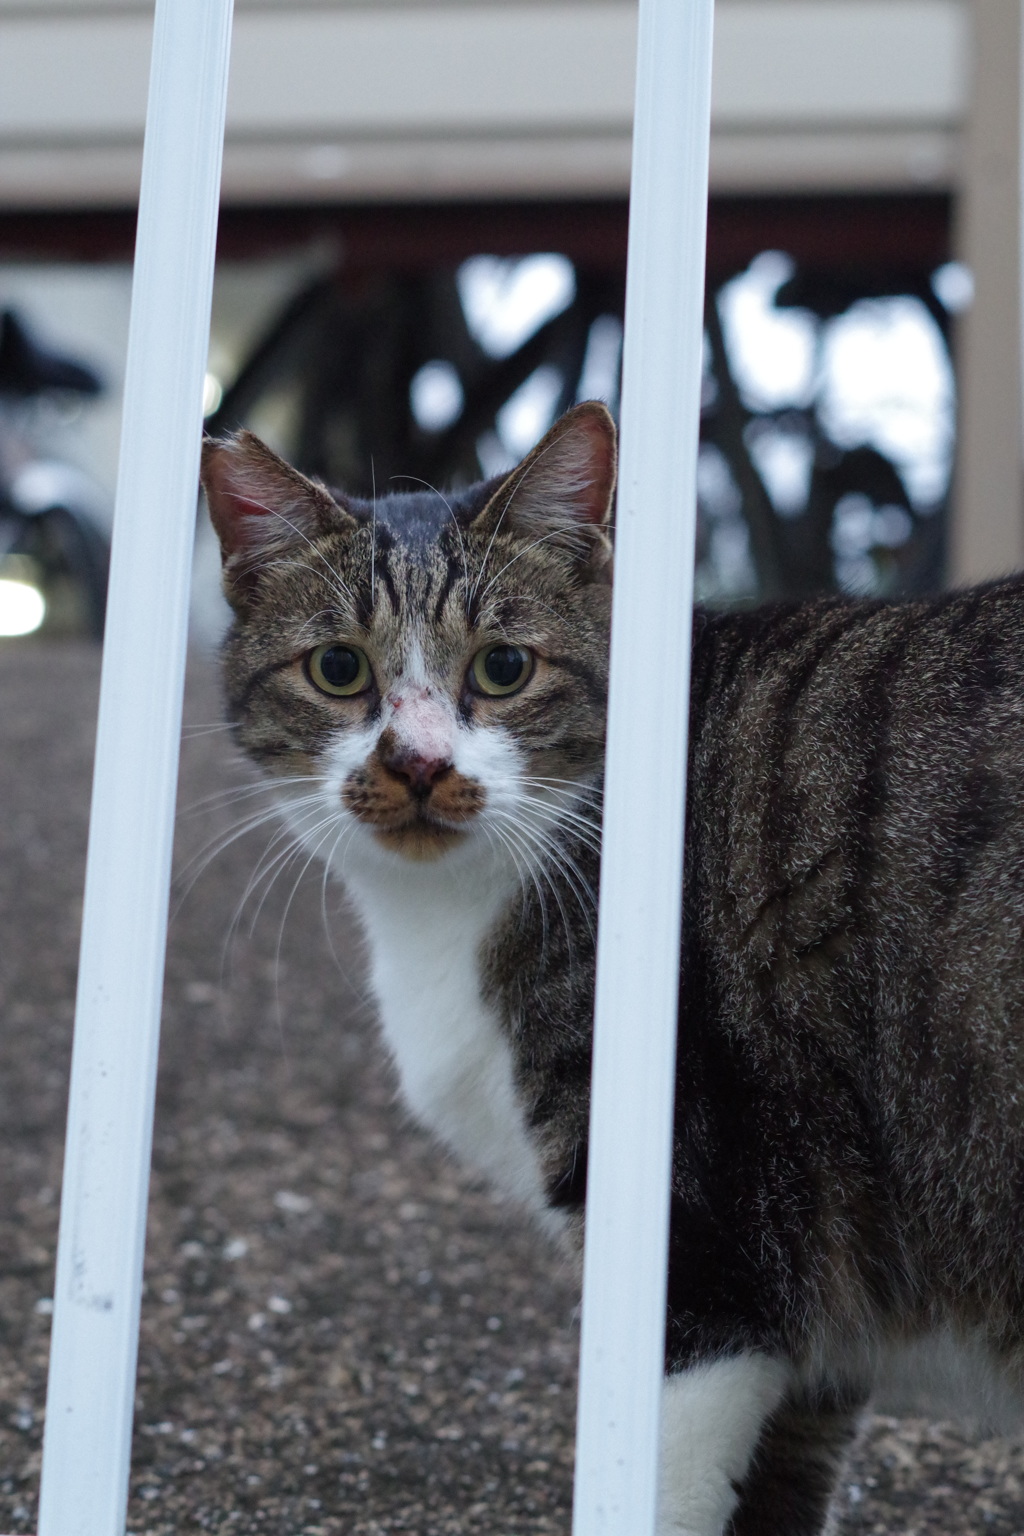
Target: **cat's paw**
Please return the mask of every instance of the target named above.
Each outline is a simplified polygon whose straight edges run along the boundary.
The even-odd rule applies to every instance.
[[[665,1380],[662,1409],[658,1536],[720,1536],[737,1504],[737,1489],[746,1474],[763,1425],[782,1400],[792,1376],[789,1365],[760,1354],[747,1353],[694,1366]]]

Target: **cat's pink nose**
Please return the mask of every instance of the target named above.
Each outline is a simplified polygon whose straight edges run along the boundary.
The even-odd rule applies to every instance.
[[[390,772],[407,781],[412,792],[418,796],[424,796],[429,793],[437,782],[451,772],[453,765],[449,759],[413,753],[401,753],[386,759],[386,766]]]

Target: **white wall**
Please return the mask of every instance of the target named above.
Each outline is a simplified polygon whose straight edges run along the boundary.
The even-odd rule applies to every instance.
[[[225,196],[234,201],[624,193],[628,180],[635,18],[631,0],[238,0],[225,163]],[[718,188],[749,191],[955,184],[968,71],[968,0],[718,0],[711,177]],[[0,207],[122,204],[136,195],[145,99],[151,6],[134,0],[0,0]]]

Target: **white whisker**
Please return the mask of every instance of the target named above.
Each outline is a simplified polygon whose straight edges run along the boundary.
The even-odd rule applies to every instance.
[[[232,730],[233,722],[222,722],[220,723],[184,723],[182,729],[182,740],[190,740],[202,736],[217,734]]]
[[[184,881],[184,887],[177,896],[173,916],[177,916],[182,905],[199,879],[213,861],[230,846],[241,838],[267,824],[280,821],[280,806],[270,806],[243,818],[225,832],[212,839],[199,850],[176,874],[174,883],[176,888]],[[318,800],[319,796],[308,796],[296,804],[308,803],[312,805]]]
[[[341,818],[341,825],[329,852],[324,856],[320,888],[320,901],[323,930],[330,954],[337,970],[350,988],[364,1006],[372,1007],[372,999],[364,986],[356,983],[338,953],[331,932],[327,909],[327,885],[335,866],[339,846],[344,838],[345,844],[351,844],[356,825],[350,818]]]
[[[255,794],[273,792],[280,794],[283,788],[302,783],[322,783],[322,778],[319,774],[290,777],[286,780],[270,779],[226,787],[200,798],[179,811],[179,817],[193,816],[203,811],[208,811],[215,806],[230,804],[233,800],[247,798]]]
[[[339,822],[344,822],[344,812],[335,810],[314,829],[313,836],[325,825],[327,829],[311,850],[293,882],[280,917],[274,960],[275,1007],[283,1058],[287,1064],[288,1059],[281,1006],[279,981],[281,954],[286,922],[298,889],[310,866],[317,857],[321,849],[334,832]],[[301,848],[308,848],[309,835],[303,834],[301,838]]]
[[[267,863],[265,854],[261,869],[257,870],[243,899],[243,903],[260,882],[270,876],[261,894],[249,925],[249,938],[253,937],[258,919],[273,887],[292,859],[300,857],[307,849],[309,839],[316,836],[325,825],[331,824],[338,813],[332,810],[323,815],[311,828],[295,828],[286,823],[277,838],[268,846],[267,853],[278,842],[290,836],[288,844]]]
[[[376,522],[377,512],[377,502],[375,480],[375,468],[373,456],[371,455],[372,512],[371,525],[371,569],[370,594],[371,612],[375,611],[376,606],[375,585]]]
[[[549,930],[546,895],[538,878],[529,853],[510,834],[509,829],[491,821],[485,828],[488,833],[497,837],[512,859],[518,875],[524,906],[522,917],[525,917],[525,903],[531,886],[536,894],[541,924],[541,943],[538,963],[542,969],[548,948]],[[528,875],[530,886],[525,883]]]
[[[304,846],[302,836],[285,822],[278,830],[268,843],[249,879],[235,909],[227,929],[222,950],[221,972],[223,976],[231,943],[238,929],[248,901],[261,882],[270,877],[261,897],[249,929],[250,939],[254,931],[256,921],[269,892],[281,871],[287,864]],[[270,854],[283,839],[288,839],[285,848],[271,858]]]
[[[571,965],[575,959],[572,929],[558,884],[553,877],[549,864],[562,876],[577,902],[589,930],[593,935],[593,927],[588,906],[594,906],[593,893],[575,863],[559,849],[552,838],[542,829],[529,825],[522,817],[514,818],[509,812],[500,810],[491,813],[501,818],[505,832],[516,838],[524,853],[532,853],[531,866],[546,882],[561,914]]]
[[[522,808],[517,825],[519,832],[528,838],[537,849],[541,858],[551,862],[563,875],[579,901],[583,913],[589,924],[589,911],[596,908],[596,897],[584,875],[568,850],[553,838],[550,828],[561,824],[553,817],[545,817],[546,824],[539,825],[532,819],[531,812],[539,811],[540,807],[534,804]],[[599,845],[591,843],[592,851],[599,852]],[[576,832],[577,840],[584,842],[583,836]],[[587,831],[592,836],[592,828]]]
[[[528,802],[528,815],[541,817],[546,825],[552,827],[563,827],[595,853],[600,854],[601,844],[601,829],[587,818],[580,814],[565,807],[546,806],[541,802],[535,800]]]
[[[534,549],[551,540],[565,537],[565,529],[560,527],[532,540],[507,561],[490,579],[480,595],[479,601],[482,603],[486,598],[488,593],[504,572]]]

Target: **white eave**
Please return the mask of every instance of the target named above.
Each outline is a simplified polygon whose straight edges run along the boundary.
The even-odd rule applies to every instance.
[[[226,202],[303,203],[340,200],[623,195],[628,187],[635,20],[632,0],[319,0],[238,0],[223,180]],[[966,106],[970,38],[967,0],[718,0],[712,150],[712,188],[740,192],[948,188],[956,184],[961,126]],[[133,0],[0,0],[0,207],[120,206],[134,200],[138,183],[152,9]]]

